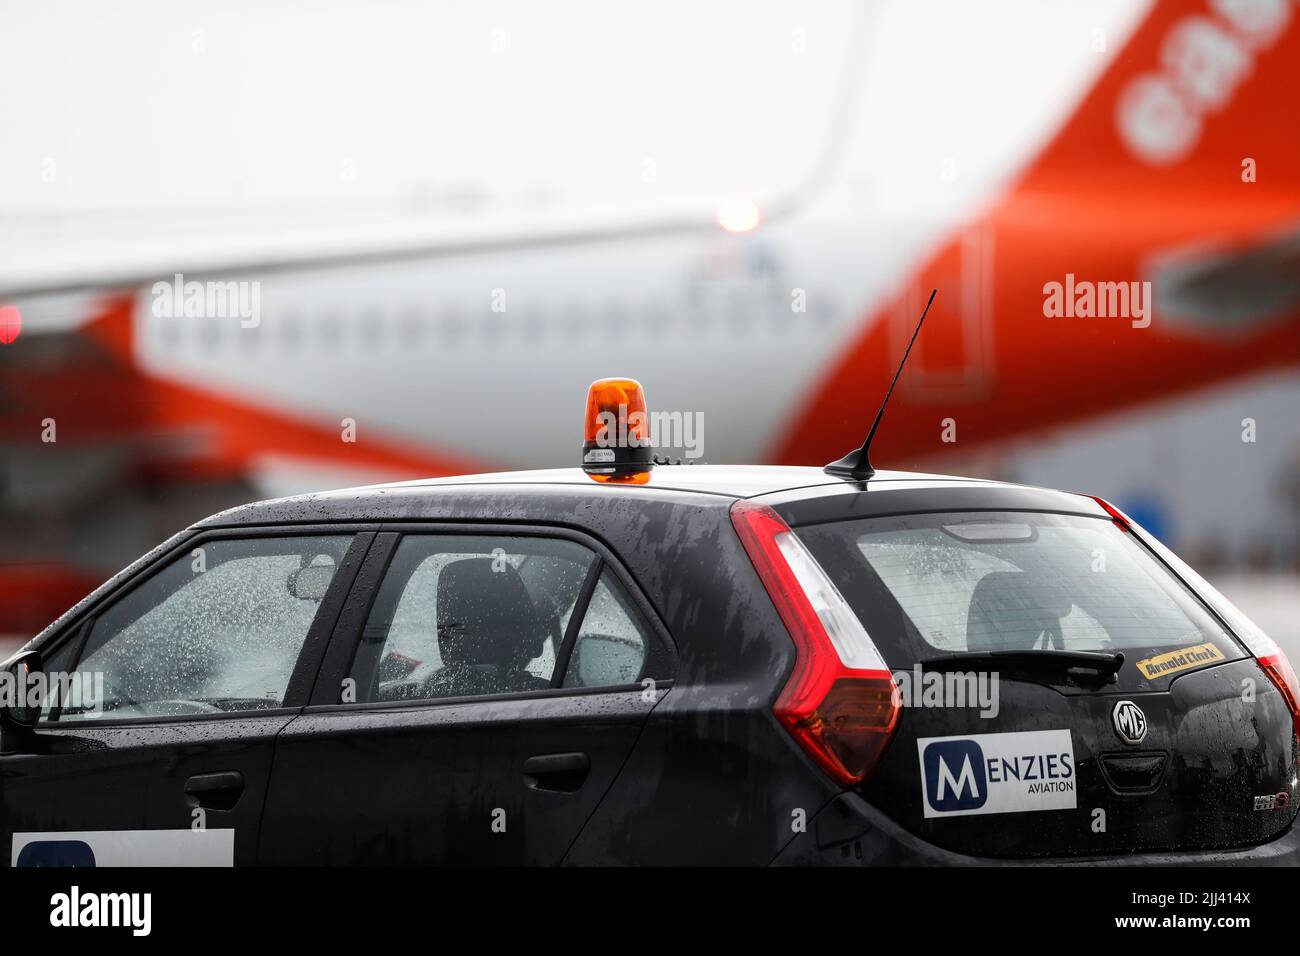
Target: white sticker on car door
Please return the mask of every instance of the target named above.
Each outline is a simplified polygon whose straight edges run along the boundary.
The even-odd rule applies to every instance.
[[[11,865],[15,867],[190,866],[228,867],[234,864],[234,829],[166,829],[160,830],[60,831],[17,833],[13,835]]]

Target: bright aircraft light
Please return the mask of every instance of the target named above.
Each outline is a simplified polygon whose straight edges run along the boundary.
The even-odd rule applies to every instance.
[[[717,220],[724,230],[735,233],[749,232],[758,226],[761,220],[761,213],[755,202],[748,198],[736,198],[727,200],[720,204],[717,211]]]

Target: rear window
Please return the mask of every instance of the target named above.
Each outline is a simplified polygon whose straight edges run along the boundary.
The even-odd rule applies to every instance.
[[[1243,656],[1241,649],[1197,599],[1141,543],[1106,519],[1037,513],[971,513],[967,512],[874,518],[800,527],[794,530],[822,564],[893,667],[955,653],[1010,650],[1146,650],[1168,646],[1183,648],[1211,642],[1227,657]]]

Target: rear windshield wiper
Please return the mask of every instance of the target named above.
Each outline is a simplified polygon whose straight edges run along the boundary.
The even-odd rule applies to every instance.
[[[919,662],[921,667],[936,670],[955,670],[973,666],[1046,669],[1051,670],[1089,670],[1105,676],[1117,674],[1126,659],[1123,652],[1051,650],[1002,650],[962,652]]]

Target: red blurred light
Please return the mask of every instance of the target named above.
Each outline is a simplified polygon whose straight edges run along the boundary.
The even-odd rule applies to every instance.
[[[21,333],[22,323],[21,313],[17,306],[10,304],[0,306],[0,345],[8,345],[15,341]]]

